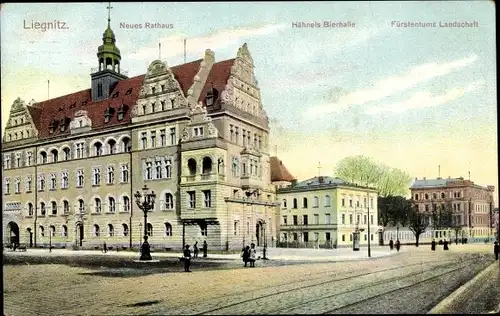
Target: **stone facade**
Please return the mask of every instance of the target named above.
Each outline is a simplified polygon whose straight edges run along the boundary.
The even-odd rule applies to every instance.
[[[308,247],[350,247],[353,243],[353,232],[360,231],[360,244],[368,244],[368,220],[371,219],[370,232],[370,240],[372,244],[378,243],[378,224],[377,193],[374,189],[353,185],[337,178],[325,177],[316,177],[277,190],[277,198],[281,205],[280,241],[286,243],[302,243]]]
[[[155,207],[148,213],[146,229],[152,247],[178,249],[185,243],[192,244],[197,240],[200,247],[205,239],[210,249],[228,250],[239,249],[251,242],[272,244],[279,234],[279,212],[272,183],[268,141],[269,129],[267,115],[262,106],[252,58],[246,44],[239,49],[235,59],[216,62],[213,51],[207,50],[203,59],[170,68],[165,61],[156,60],[151,63],[145,75],[127,78],[116,69],[104,68],[92,75],[93,84],[90,89],[54,99],[27,104],[19,99],[14,102],[3,140],[2,154],[4,170],[3,213],[4,243],[15,241],[32,246],[57,246],[89,248],[100,247],[105,241],[108,246],[122,247],[139,246],[144,232],[144,215],[133,196],[145,186],[156,194]],[[102,88],[106,74],[119,81]],[[114,35],[108,26],[106,41],[115,45]],[[116,56],[115,64],[120,60],[119,51],[115,46],[109,48]],[[106,98],[94,97],[99,85]]]

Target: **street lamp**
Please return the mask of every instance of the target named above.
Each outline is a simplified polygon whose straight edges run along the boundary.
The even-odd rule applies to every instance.
[[[371,244],[370,225],[371,225],[370,218],[370,200],[369,193],[367,193],[367,199],[368,197],[367,204],[367,208],[368,226],[368,257],[371,257]]]
[[[154,208],[154,204],[156,196],[153,190],[150,194],[147,193],[148,189],[145,184],[142,190],[144,191],[142,195],[138,190],[134,196],[136,199],[136,203],[140,209],[144,212],[144,242],[141,247],[141,255],[140,260],[152,260],[150,253],[150,247],[148,241],[147,243],[148,238],[147,233],[147,212]]]
[[[264,239],[263,256],[262,260],[268,260],[267,256],[266,258],[267,243],[266,228],[267,224],[265,220],[264,220],[262,224],[263,225]]]

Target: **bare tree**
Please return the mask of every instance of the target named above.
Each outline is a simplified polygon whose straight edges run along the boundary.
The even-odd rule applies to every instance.
[[[417,242],[415,244],[417,248],[419,244],[419,238],[426,230],[428,226],[428,222],[425,215],[421,213],[418,209],[418,206],[414,205],[414,203],[411,199],[409,202],[409,228],[413,233]]]

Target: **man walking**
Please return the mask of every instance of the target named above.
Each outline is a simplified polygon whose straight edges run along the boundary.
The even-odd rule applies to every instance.
[[[184,267],[184,272],[192,272],[188,269],[190,268],[191,252],[189,248],[191,246],[187,245],[186,245],[183,253]]]
[[[395,245],[397,252],[399,252],[400,248],[400,243],[399,239],[397,239]]]
[[[497,240],[496,242],[495,240],[494,244],[494,248],[495,260],[498,260],[499,259],[500,247]]]
[[[389,246],[391,251],[392,251],[394,247],[394,243],[392,239],[392,237],[389,242]]]
[[[193,258],[197,258],[198,256],[198,254],[199,250],[197,244],[199,243],[196,241],[193,247],[194,247],[193,254],[194,255]]]
[[[204,240],[203,245],[203,257],[206,258],[207,256],[207,250],[208,246],[206,240]]]

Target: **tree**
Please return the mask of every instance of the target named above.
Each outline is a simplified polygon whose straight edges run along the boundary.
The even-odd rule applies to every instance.
[[[400,195],[404,196],[408,193],[408,189],[411,182],[411,178],[408,173],[398,169],[390,167],[384,164],[375,161],[370,158],[363,156],[351,156],[343,159],[338,163],[335,169],[336,176],[352,183],[356,183],[365,186],[373,187],[379,191],[379,195],[383,197]]]
[[[419,244],[419,239],[420,235],[424,233],[428,226],[428,222],[425,215],[420,212],[417,205],[415,205],[413,200],[408,201],[409,207],[409,212],[408,216],[409,220],[409,228],[413,233],[417,242],[415,244],[417,248]]]

